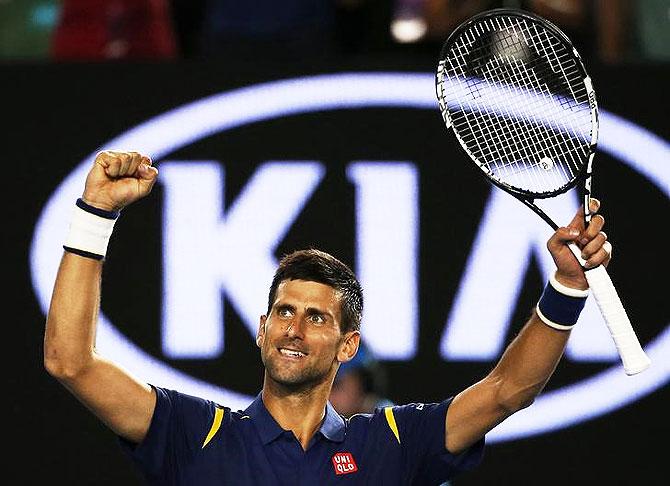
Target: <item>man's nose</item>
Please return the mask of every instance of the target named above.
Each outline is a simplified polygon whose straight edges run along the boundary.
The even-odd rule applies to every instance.
[[[294,316],[294,318],[290,320],[285,332],[287,336],[294,337],[303,337],[303,327],[302,322],[299,316]]]

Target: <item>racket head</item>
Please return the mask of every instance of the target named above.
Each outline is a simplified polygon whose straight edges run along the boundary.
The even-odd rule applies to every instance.
[[[598,133],[597,101],[591,80],[578,53],[567,36],[555,25],[538,16],[515,9],[495,9],[478,14],[458,26],[446,40],[441,50],[436,76],[436,88],[439,107],[446,125],[451,128],[465,151],[491,182],[518,197],[531,200],[556,196],[575,186],[580,179],[587,179],[586,191],[590,193],[590,174]]]

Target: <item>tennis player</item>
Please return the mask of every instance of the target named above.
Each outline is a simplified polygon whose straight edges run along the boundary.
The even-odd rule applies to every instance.
[[[354,358],[359,345],[363,299],[360,285],[350,269],[331,255],[315,250],[298,251],[282,258],[270,287],[267,313],[260,317],[256,340],[265,368],[263,389],[245,411],[234,411],[220,404],[143,382],[96,352],[95,341],[102,269],[108,240],[121,209],[149,194],[159,174],[149,158],[138,153],[105,151],[98,154],[87,177],[83,194],[77,202],[54,288],[45,331],[44,367],[119,437],[122,445],[150,483],[158,485],[205,485],[440,484],[481,462],[485,434],[515,412],[529,406],[544,387],[556,367],[586,299],[587,281],[565,242],[577,241],[590,267],[609,263],[611,248],[602,229],[604,221],[598,214],[585,230],[581,213],[549,239],[548,246],[557,268],[527,323],[489,374],[480,381],[441,403],[417,403],[379,408],[372,414],[357,415],[345,420],[327,401],[338,367]]]

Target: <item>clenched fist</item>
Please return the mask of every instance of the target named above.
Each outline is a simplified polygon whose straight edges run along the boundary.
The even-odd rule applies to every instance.
[[[559,282],[569,287],[577,289],[588,289],[588,284],[583,269],[574,257],[571,251],[566,244],[570,242],[575,242],[581,250],[581,256],[586,262],[586,270],[601,265],[607,266],[611,258],[612,252],[612,246],[607,240],[606,233],[602,231],[605,221],[602,215],[596,214],[586,228],[584,224],[584,213],[582,208],[577,213],[567,227],[559,228],[549,240],[547,246],[557,267],[556,277]],[[601,203],[595,198],[590,198],[590,211],[598,212]]]
[[[150,158],[137,152],[113,151],[103,151],[97,154],[93,166],[87,175],[84,192],[82,198],[87,204],[108,211],[117,211],[149,194],[157,178],[158,170],[153,166]]]

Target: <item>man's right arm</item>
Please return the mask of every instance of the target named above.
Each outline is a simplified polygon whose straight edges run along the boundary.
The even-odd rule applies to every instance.
[[[44,340],[44,365],[48,372],[57,379],[100,419],[117,434],[134,443],[140,443],[149,429],[156,401],[155,393],[150,386],[137,380],[120,367],[100,356],[95,350],[95,338],[100,300],[100,286],[102,271],[102,261],[65,251],[59,268],[47,318]],[[150,167],[150,160],[135,153],[114,153],[106,152],[98,156],[88,178],[84,199],[89,196],[88,202],[104,210],[117,210],[149,193],[157,175],[157,171]],[[91,190],[104,197],[97,200],[90,200]]]

